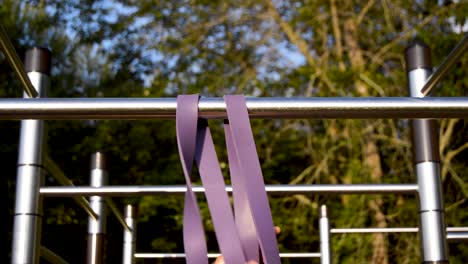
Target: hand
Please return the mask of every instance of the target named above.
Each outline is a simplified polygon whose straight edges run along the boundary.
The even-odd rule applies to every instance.
[[[220,257],[216,258],[215,262],[212,264],[225,264],[225,262],[223,256],[218,256]],[[278,234],[282,231],[281,230],[280,227],[276,226],[275,227],[275,233]],[[258,264],[258,262],[254,261],[250,261],[246,264]]]
[[[225,262],[223,256],[219,256],[215,261],[213,264],[225,264]],[[258,264],[258,262],[254,261],[250,261],[246,264]]]

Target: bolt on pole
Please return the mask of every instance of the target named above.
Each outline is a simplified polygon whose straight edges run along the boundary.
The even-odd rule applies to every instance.
[[[14,219],[11,263],[39,263],[42,216],[42,200],[39,192],[44,180],[42,166],[42,157],[44,138],[44,122],[41,120],[22,120],[20,134],[17,175],[15,208]],[[44,48],[35,47],[27,51],[26,55],[25,66],[29,79],[40,97],[46,96],[46,91],[50,85],[50,60],[51,54],[49,50]],[[30,98],[26,91],[23,96],[25,98]]]
[[[438,132],[436,120],[428,119],[416,119],[412,121],[412,132],[413,150],[419,195],[420,238],[422,250],[423,263],[448,263],[448,258],[446,236],[446,230],[444,218],[444,210],[442,190],[440,175],[440,167],[439,144]],[[425,97],[421,90],[424,86],[432,71],[430,51],[429,47],[421,41],[414,41],[406,50],[406,60],[410,94],[411,97]]]
[[[100,264],[104,263],[105,253],[104,255],[106,227],[106,204],[103,196],[90,196],[90,205],[96,214],[97,216],[97,220],[90,216],[88,220],[88,230],[87,253],[87,264]],[[101,152],[97,152],[92,155],[91,162],[91,187],[100,187],[106,185],[108,181],[106,166],[105,155]]]

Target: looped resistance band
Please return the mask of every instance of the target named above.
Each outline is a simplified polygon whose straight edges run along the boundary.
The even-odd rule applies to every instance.
[[[213,222],[219,247],[227,264],[242,264],[251,261],[259,261],[258,250],[259,244],[266,264],[280,263],[274,230],[260,166],[253,139],[244,98],[240,96],[225,96],[228,112],[228,118],[232,123],[226,122],[225,131],[233,190],[235,214],[235,223],[219,164],[210,131],[206,120],[198,120],[198,95],[182,95],[177,98],[176,124],[179,153],[181,157],[182,166],[187,184],[187,192],[185,197],[183,237],[187,263],[192,264],[203,264],[208,263],[205,237],[199,209],[192,188],[190,176],[193,162],[195,158],[199,170]],[[231,120],[234,113],[236,120]]]

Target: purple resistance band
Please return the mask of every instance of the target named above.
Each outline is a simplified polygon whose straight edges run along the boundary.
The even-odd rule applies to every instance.
[[[198,120],[198,95],[182,95],[177,98],[176,122],[178,145],[188,189],[185,197],[184,218],[184,244],[187,264],[208,264],[205,236],[199,210],[194,193],[191,188],[190,174],[194,157],[197,163],[211,214],[219,246],[226,263],[245,263],[250,260],[259,261],[258,244],[262,250],[263,258],[267,264],[275,264],[280,262],[268,200],[265,192],[263,179],[243,96],[225,96],[230,123],[225,124],[226,139],[231,176],[233,187],[234,204],[236,216],[235,223],[229,201],[210,131],[206,120]]]
[[[247,219],[240,219],[240,221],[250,227],[252,219],[257,236],[257,240],[262,252],[263,260],[266,264],[276,264],[280,263],[279,252],[276,239],[272,217],[259,160],[249,119],[245,98],[241,95],[226,95],[225,98],[228,121],[225,125],[225,131],[229,161],[231,166],[239,166],[231,169],[231,179],[237,179],[239,193],[243,193],[246,197],[241,199],[246,199],[250,209],[251,216],[243,215]],[[246,248],[251,243],[250,238],[250,234],[246,234],[247,240],[242,242]],[[243,229],[246,228],[242,225],[239,230],[246,233],[250,231]],[[236,210],[236,221],[238,215]],[[232,172],[239,172],[239,175]],[[257,247],[253,248],[258,252]]]

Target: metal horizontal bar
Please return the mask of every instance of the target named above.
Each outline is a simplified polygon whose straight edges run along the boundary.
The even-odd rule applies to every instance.
[[[417,233],[420,229],[417,227],[389,227],[385,228],[334,228],[330,229],[330,233],[335,234],[341,234],[374,233]],[[468,234],[468,227],[449,227],[446,229],[447,233],[447,239],[451,239],[451,237],[457,237],[456,233],[457,234]]]
[[[468,98],[460,97],[438,98],[381,97],[366,97],[364,98],[247,98],[247,105],[251,118],[258,118],[371,118],[468,118]],[[0,99],[0,119],[9,119],[13,120],[24,119],[157,119],[165,119],[175,118],[176,108],[176,98],[170,98],[38,98],[33,100],[29,99]],[[200,117],[207,118],[226,118],[225,104],[222,98],[201,98],[199,104]]]
[[[447,231],[450,232],[468,232],[468,227],[447,227]]]
[[[468,240],[468,232],[448,232],[447,235],[447,239],[453,241],[461,241]]]
[[[68,262],[66,261],[61,257],[52,251],[41,245],[40,252],[41,257],[48,261],[49,263],[56,264],[68,264]]]
[[[415,194],[417,191],[417,184],[367,184],[319,185],[266,185],[266,191],[271,194],[285,195],[292,194],[377,194],[386,193]],[[177,186],[114,186],[92,187],[87,186],[61,187],[42,187],[39,192],[44,196],[53,197],[94,196],[92,195],[121,197],[124,196],[138,196],[151,195],[184,194],[186,191],[186,186],[181,185]],[[197,186],[192,188],[194,192],[204,192],[204,187]],[[228,192],[232,191],[232,186],[225,186]]]
[[[55,179],[59,183],[64,186],[74,186],[72,181],[68,178],[65,175],[62,171],[48,155],[45,155],[44,164],[45,167],[49,172]],[[98,217],[97,215],[91,207],[88,201],[85,197],[81,196],[82,197],[76,196],[78,197],[73,197],[73,198],[77,204],[87,212],[92,218],[96,220]]]
[[[185,258],[186,255],[183,253],[135,253],[133,257],[143,259],[150,258]],[[280,257],[283,258],[318,258],[320,257],[320,253],[280,253]],[[221,254],[217,253],[209,253],[207,258],[217,258]]]
[[[429,78],[421,90],[421,93],[425,95],[425,96],[429,94],[433,89],[449,71],[462,56],[468,48],[468,33],[463,38],[455,47],[444,60],[436,70]]]
[[[113,213],[114,215],[120,223],[126,230],[131,232],[132,230],[127,224],[124,219],[124,218],[113,201],[110,197],[106,197],[105,199],[106,203],[109,207]]]
[[[332,228],[329,233],[336,234],[342,234],[361,233],[414,233],[418,232],[418,228],[416,227],[401,227],[397,228]]]
[[[12,67],[24,89],[29,97],[37,97],[38,95],[37,91],[36,91],[31,82],[24,69],[23,65],[12,44],[10,41],[7,33],[3,26],[0,23],[0,45],[4,52],[6,58]]]

